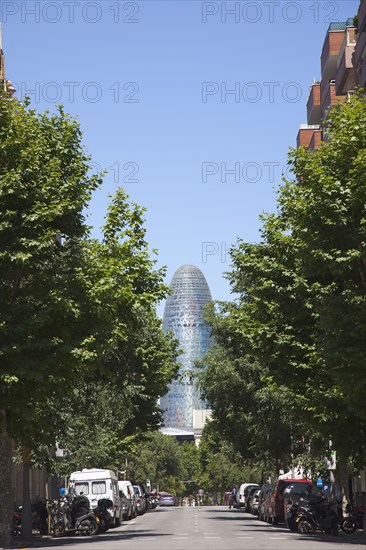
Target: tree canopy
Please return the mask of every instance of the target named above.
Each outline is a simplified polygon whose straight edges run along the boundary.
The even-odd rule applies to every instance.
[[[154,308],[167,295],[168,287],[163,283],[165,270],[155,268],[155,251],[150,252],[145,236],[145,210],[131,202],[123,189],[118,187],[111,199],[100,239],[92,239],[85,215],[93,193],[102,183],[102,178],[91,173],[90,158],[85,152],[80,125],[60,108],[56,113],[37,113],[29,104],[3,94],[0,98],[0,263],[2,275],[0,283],[0,372],[1,440],[10,435],[17,444],[31,449],[34,463],[51,466],[49,448],[59,444],[67,450],[68,459],[61,467],[67,470],[74,467],[118,465],[124,439],[158,426],[160,421],[158,398],[163,395],[178,369],[176,343],[169,334],[164,333]],[[0,461],[7,466],[0,470],[3,480],[10,478],[9,457],[0,456]],[[11,503],[14,499],[4,494],[0,499]],[[1,444],[1,454],[12,452]]]
[[[331,108],[325,124],[326,140],[316,152],[302,148],[289,152],[289,166],[295,178],[284,181],[278,192],[278,208],[276,213],[262,216],[261,241],[254,245],[241,240],[231,251],[232,269],[227,275],[233,291],[239,296],[235,301],[216,305],[206,314],[218,346],[207,357],[208,369],[200,374],[201,384],[207,397],[212,403],[214,417],[228,440],[233,442],[248,459],[254,451],[274,471],[280,467],[286,470],[289,464],[307,463],[315,476],[331,439],[342,461],[350,459],[360,467],[366,463],[365,414],[363,399],[365,391],[366,299],[366,103],[365,98],[360,92],[349,101]],[[245,449],[238,442],[238,429],[242,437]]]

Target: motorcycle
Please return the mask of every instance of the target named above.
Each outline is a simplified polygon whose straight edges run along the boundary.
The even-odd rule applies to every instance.
[[[98,505],[93,511],[96,517],[99,521],[99,531],[103,533],[107,531],[110,528],[114,526],[114,520],[112,514],[108,511],[113,508],[113,502],[109,499],[103,498],[98,500]]]
[[[13,519],[12,532],[12,536],[22,535],[21,534],[21,529],[22,513],[21,515],[22,506],[20,506],[17,510],[13,512]]]
[[[31,508],[32,522],[32,530],[37,531],[42,535],[48,535],[48,524],[47,526],[48,512],[45,504],[43,501],[39,501],[31,504]],[[13,536],[20,535],[22,531],[22,506],[19,506],[15,512],[13,512],[13,517],[12,532]]]
[[[357,507],[353,508],[348,506],[346,511],[349,515],[342,518],[340,522],[340,526],[342,531],[347,534],[351,534],[358,529],[362,530],[363,528],[364,512],[363,507]]]
[[[286,523],[289,529],[294,532],[298,531],[298,525],[297,518],[299,514],[300,505],[298,504],[292,504],[292,505],[286,516]]]
[[[156,491],[151,491],[149,497],[150,509],[154,509],[158,506],[159,502],[158,496]]]
[[[302,534],[314,534],[316,530],[323,531],[328,534],[333,534],[334,536],[338,536],[338,515],[334,508],[335,504],[322,497],[313,496],[308,499],[301,498],[302,504],[298,508],[295,520],[298,530]]]
[[[66,535],[78,534],[85,535],[95,535],[99,533],[100,520],[90,508],[89,501],[86,497],[80,496],[75,498],[71,505],[67,500],[64,502],[61,510],[62,514],[62,520],[58,521],[54,526],[54,535],[58,537]]]

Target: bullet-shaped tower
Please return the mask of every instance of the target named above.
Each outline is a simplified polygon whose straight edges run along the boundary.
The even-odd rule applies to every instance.
[[[210,329],[203,319],[203,308],[212,300],[210,291],[204,275],[197,267],[190,265],[184,265],[175,272],[171,284],[171,293],[167,299],[164,312],[163,324],[164,330],[173,332],[179,343],[183,352],[178,359],[181,364],[178,379],[172,382],[167,393],[161,400],[160,404],[164,414],[164,423],[165,427],[182,428],[194,427],[194,410],[207,409],[207,404],[203,403],[191,375],[195,360],[203,359],[211,344]]]

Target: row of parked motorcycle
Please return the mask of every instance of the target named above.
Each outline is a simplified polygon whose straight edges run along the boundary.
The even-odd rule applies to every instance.
[[[85,496],[81,495],[76,497],[71,501],[68,497],[64,497],[62,506],[56,506],[53,515],[51,510],[51,530],[55,537],[75,534],[88,535],[95,535],[99,533],[104,533],[110,529],[118,526],[119,522],[115,523],[114,506],[113,501],[107,498],[102,498],[98,500],[96,508],[90,509],[90,500]],[[121,499],[124,501],[123,516],[123,520],[129,520],[134,518],[138,515],[142,515],[150,509],[154,509],[158,504],[158,496],[154,493],[148,493],[142,492],[140,486],[136,486],[136,492],[134,486],[134,493],[136,498],[132,500],[133,505],[131,506],[127,499]]]
[[[100,533],[104,533],[110,529],[119,525],[121,519],[128,521],[157,507],[159,503],[159,495],[154,491],[147,494],[143,485],[133,485],[129,482],[123,482],[123,488],[119,491],[121,507],[117,520],[115,503],[110,498],[100,498],[95,507],[91,508],[89,497],[82,495],[62,494],[60,499],[54,501],[48,509],[43,501],[37,502],[32,507],[32,531],[37,531],[42,535],[52,535],[56,537],[75,535],[96,535]],[[13,536],[21,535],[22,507],[19,507],[13,517]]]
[[[248,512],[258,516],[258,519],[273,524],[284,523],[290,530],[299,532],[303,534],[313,534],[317,531],[322,531],[328,534],[337,535],[340,527],[344,533],[350,534],[359,529],[363,529],[364,506],[349,505],[344,516],[341,507],[334,501],[330,500],[328,496],[315,488],[309,480],[286,479],[278,480],[273,484],[258,485],[251,483],[242,484],[239,489],[233,489],[229,499],[229,507],[243,508]]]

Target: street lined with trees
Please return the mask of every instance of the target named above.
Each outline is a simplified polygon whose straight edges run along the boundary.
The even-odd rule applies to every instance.
[[[177,342],[162,329],[155,307],[167,294],[163,269],[157,269],[145,237],[144,209],[132,203],[121,187],[111,199],[100,239],[92,238],[85,217],[92,194],[102,183],[101,177],[91,174],[78,123],[63,112],[38,114],[28,104],[0,96],[0,262],[2,275],[0,293],[1,360],[0,375],[0,543],[7,546],[13,510],[11,478],[13,456],[24,465],[23,534],[30,536],[29,468],[44,467],[51,473],[67,476],[73,470],[95,466],[117,470],[135,481],[151,480],[152,484],[185,500],[195,499],[199,489],[205,490],[205,503],[222,502],[224,493],[243,479],[259,484],[293,468],[301,468],[304,475],[334,486],[325,459],[333,449],[337,454],[336,479],[345,505],[349,500],[349,478],[366,467],[365,357],[366,349],[366,102],[364,94],[358,93],[329,111],[325,125],[327,139],[316,152],[300,148],[289,153],[289,163],[293,176],[279,188],[277,213],[262,215],[261,242],[254,244],[241,241],[231,250],[232,270],[226,275],[237,298],[231,302],[210,304],[205,313],[216,343],[197,369],[200,386],[212,409],[212,420],[205,426],[200,447],[190,444],[179,445],[176,440],[157,432],[162,420],[158,402],[179,370]],[[63,450],[62,458],[55,456],[56,447]]]

